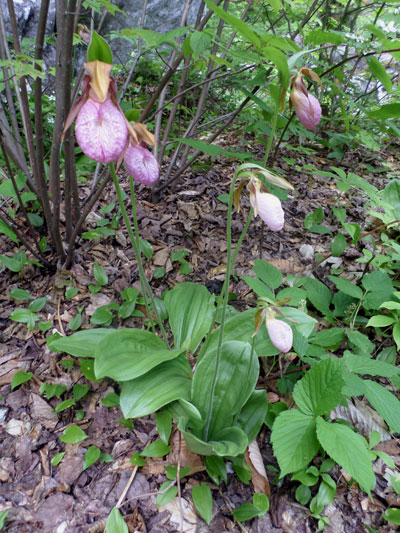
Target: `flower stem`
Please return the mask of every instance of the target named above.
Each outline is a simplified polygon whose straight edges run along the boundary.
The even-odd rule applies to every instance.
[[[232,245],[231,224],[232,218],[233,196],[235,183],[238,177],[236,174],[231,183],[229,198],[227,222],[227,259],[226,276],[223,288],[221,292],[222,300],[222,312],[216,358],[215,367],[212,380],[212,384],[210,394],[210,402],[204,430],[204,440],[207,441],[212,415],[214,397],[221,357],[221,351],[222,347],[226,314],[229,296],[229,284],[231,272],[235,262],[241,244],[249,226],[253,211],[251,207],[244,229],[241,234],[233,255],[232,254]],[[217,313],[221,303],[220,298],[215,312]]]
[[[271,124],[271,129],[267,144],[265,153],[264,158],[264,166],[268,165],[267,164],[272,145],[273,140],[275,133],[277,125],[278,113],[278,106],[276,106],[275,109],[272,119]]]
[[[119,205],[121,210],[122,215],[134,252],[136,260],[138,265],[141,288],[147,315],[149,318],[153,333],[155,333],[155,329],[154,324],[151,318],[151,312],[148,300],[150,300],[154,309],[155,307],[154,301],[151,292],[147,293],[146,289],[148,284],[145,276],[141,259],[138,235],[136,239],[127,213],[118,179],[113,162],[111,162],[109,166],[112,178],[115,188]],[[163,334],[164,340],[166,343],[167,341],[164,329],[160,327]],[[133,204],[134,219],[136,219],[135,204]],[[161,321],[158,323],[162,326]]]

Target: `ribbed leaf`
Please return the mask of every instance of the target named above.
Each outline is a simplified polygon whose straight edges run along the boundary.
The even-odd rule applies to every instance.
[[[183,352],[184,348],[169,350],[161,339],[151,332],[134,328],[128,328],[115,331],[103,339],[96,348],[95,355],[95,373],[97,378],[110,377],[118,381],[127,381],[138,377],[147,372],[161,363],[175,358]]]
[[[209,330],[211,326],[215,309],[214,304],[214,298],[204,286],[189,282],[177,285],[172,291],[168,292],[164,300],[169,316],[169,320],[174,337],[174,344],[176,348],[182,347],[184,344],[193,353]]]
[[[51,351],[58,352],[63,352],[78,357],[87,358],[87,357],[91,358],[95,357],[95,350],[97,345],[108,335],[115,331],[114,329],[102,328],[96,328],[92,329],[80,331],[66,337],[62,337],[48,341],[48,346]]]
[[[364,380],[364,386],[365,394],[368,400],[376,410],[383,418],[393,432],[400,433],[400,401],[384,387],[377,383],[370,380]]]

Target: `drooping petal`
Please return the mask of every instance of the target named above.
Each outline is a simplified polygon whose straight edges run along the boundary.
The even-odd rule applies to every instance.
[[[271,341],[273,345],[283,353],[287,353],[291,349],[293,341],[293,333],[291,328],[286,322],[274,318],[272,319],[267,318],[266,323],[267,330]]]
[[[83,152],[90,158],[98,162],[107,163],[118,159],[124,148],[128,137],[128,132],[124,115],[119,111],[109,99],[106,100],[102,103],[95,102],[89,98],[80,111],[77,118],[75,131],[78,142]]]
[[[150,185],[157,181],[159,174],[159,167],[157,161],[151,152],[142,146],[137,144],[130,144],[127,149],[125,155],[125,165],[128,172],[133,178],[135,180],[146,185]]]
[[[274,194],[260,192],[256,192],[250,199],[255,211],[265,223],[272,231],[278,231],[282,229],[284,225],[284,212],[282,208],[280,200]]]

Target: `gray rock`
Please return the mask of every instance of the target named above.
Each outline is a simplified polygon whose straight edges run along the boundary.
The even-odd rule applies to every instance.
[[[299,249],[299,251],[302,261],[306,264],[312,263],[314,259],[314,248],[310,245],[306,244],[302,244]]]
[[[35,38],[40,9],[41,0],[14,0],[14,6],[20,38]],[[55,0],[51,0],[49,10],[46,33],[48,35],[54,32],[56,15],[55,4]],[[7,0],[0,0],[2,10],[6,29],[6,33],[11,34],[11,30],[10,19],[7,4]]]

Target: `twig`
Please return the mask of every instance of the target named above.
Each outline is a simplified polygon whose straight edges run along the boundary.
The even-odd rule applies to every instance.
[[[134,479],[138,469],[138,465],[135,465],[135,466],[127,483],[116,505],[116,507],[118,510],[121,506],[132,483]]]

